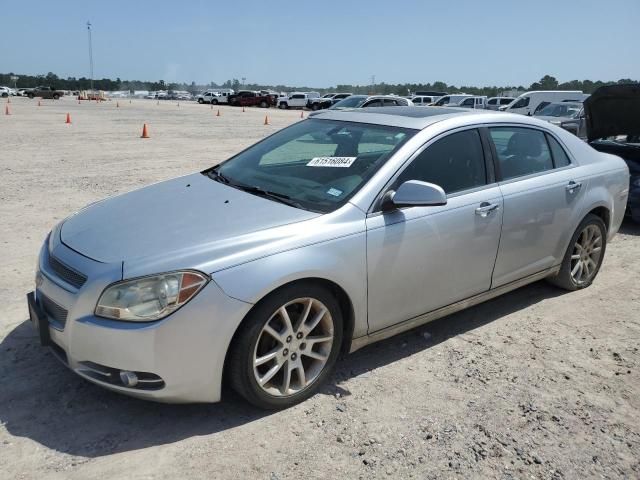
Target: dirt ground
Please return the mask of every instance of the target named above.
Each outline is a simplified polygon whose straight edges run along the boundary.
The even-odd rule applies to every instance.
[[[340,361],[335,376],[319,395],[294,408],[270,414],[255,410],[229,391],[221,404],[172,406],[143,402],[105,391],[67,371],[49,352],[40,348],[27,318],[25,295],[32,288],[37,252],[51,225],[94,200],[210,166],[271,132],[299,120],[300,112],[220,107],[220,111],[191,103],[127,100],[79,104],[71,99],[41,101],[15,98],[10,105],[12,115],[0,117],[0,244],[3,252],[0,275],[0,479],[207,478],[236,479],[413,478],[640,478],[640,226],[627,223],[608,249],[599,277],[590,289],[568,294],[541,282],[395,338],[368,347]],[[144,121],[149,125],[151,139],[139,139]],[[68,111],[73,124],[63,123]],[[271,126],[262,125],[268,113]]]

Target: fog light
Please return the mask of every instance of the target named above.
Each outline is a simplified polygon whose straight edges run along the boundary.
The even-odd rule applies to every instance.
[[[120,379],[124,386],[129,387],[134,387],[138,384],[138,379],[137,375],[133,372],[129,371],[121,371],[120,374]]]

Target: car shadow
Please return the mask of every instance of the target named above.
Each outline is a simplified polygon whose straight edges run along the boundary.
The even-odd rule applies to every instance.
[[[196,436],[213,434],[250,423],[275,413],[259,410],[249,405],[227,388],[222,402],[216,404],[168,405],[134,399],[111,392],[82,379],[64,367],[48,350],[40,347],[29,321],[24,321],[12,330],[0,344],[0,375],[3,379],[0,391],[0,421],[12,436],[28,438],[58,452],[92,458],[170,443]],[[384,341],[366,347],[340,361],[333,377],[319,394],[349,396],[348,380],[424,350],[507,315],[562,293],[544,282],[538,282],[498,298]]]
[[[629,218],[625,218],[619,230],[619,233],[626,235],[640,236],[640,223],[635,222]]]

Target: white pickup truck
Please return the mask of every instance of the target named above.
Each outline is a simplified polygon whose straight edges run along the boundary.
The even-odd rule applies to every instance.
[[[293,108],[303,108],[307,106],[309,99],[318,98],[321,96],[318,92],[293,92],[286,97],[282,97],[278,98],[278,108],[284,109]]]
[[[208,90],[202,93],[195,98],[199,104],[209,103],[215,105],[228,103],[228,96],[233,94],[236,92],[230,88],[225,90]]]

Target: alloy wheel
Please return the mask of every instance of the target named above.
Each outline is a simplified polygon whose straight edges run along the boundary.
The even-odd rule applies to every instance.
[[[602,252],[602,246],[603,240],[601,230],[594,224],[586,226],[578,236],[572,251],[570,267],[571,277],[576,285],[581,285],[591,280],[595,274],[597,270]]]
[[[278,308],[271,316],[259,333],[253,356],[253,369],[255,379],[260,388],[270,395],[280,397],[291,396],[309,387],[321,373],[330,357],[334,336],[334,323],[329,309],[317,299],[307,297],[295,299]]]

